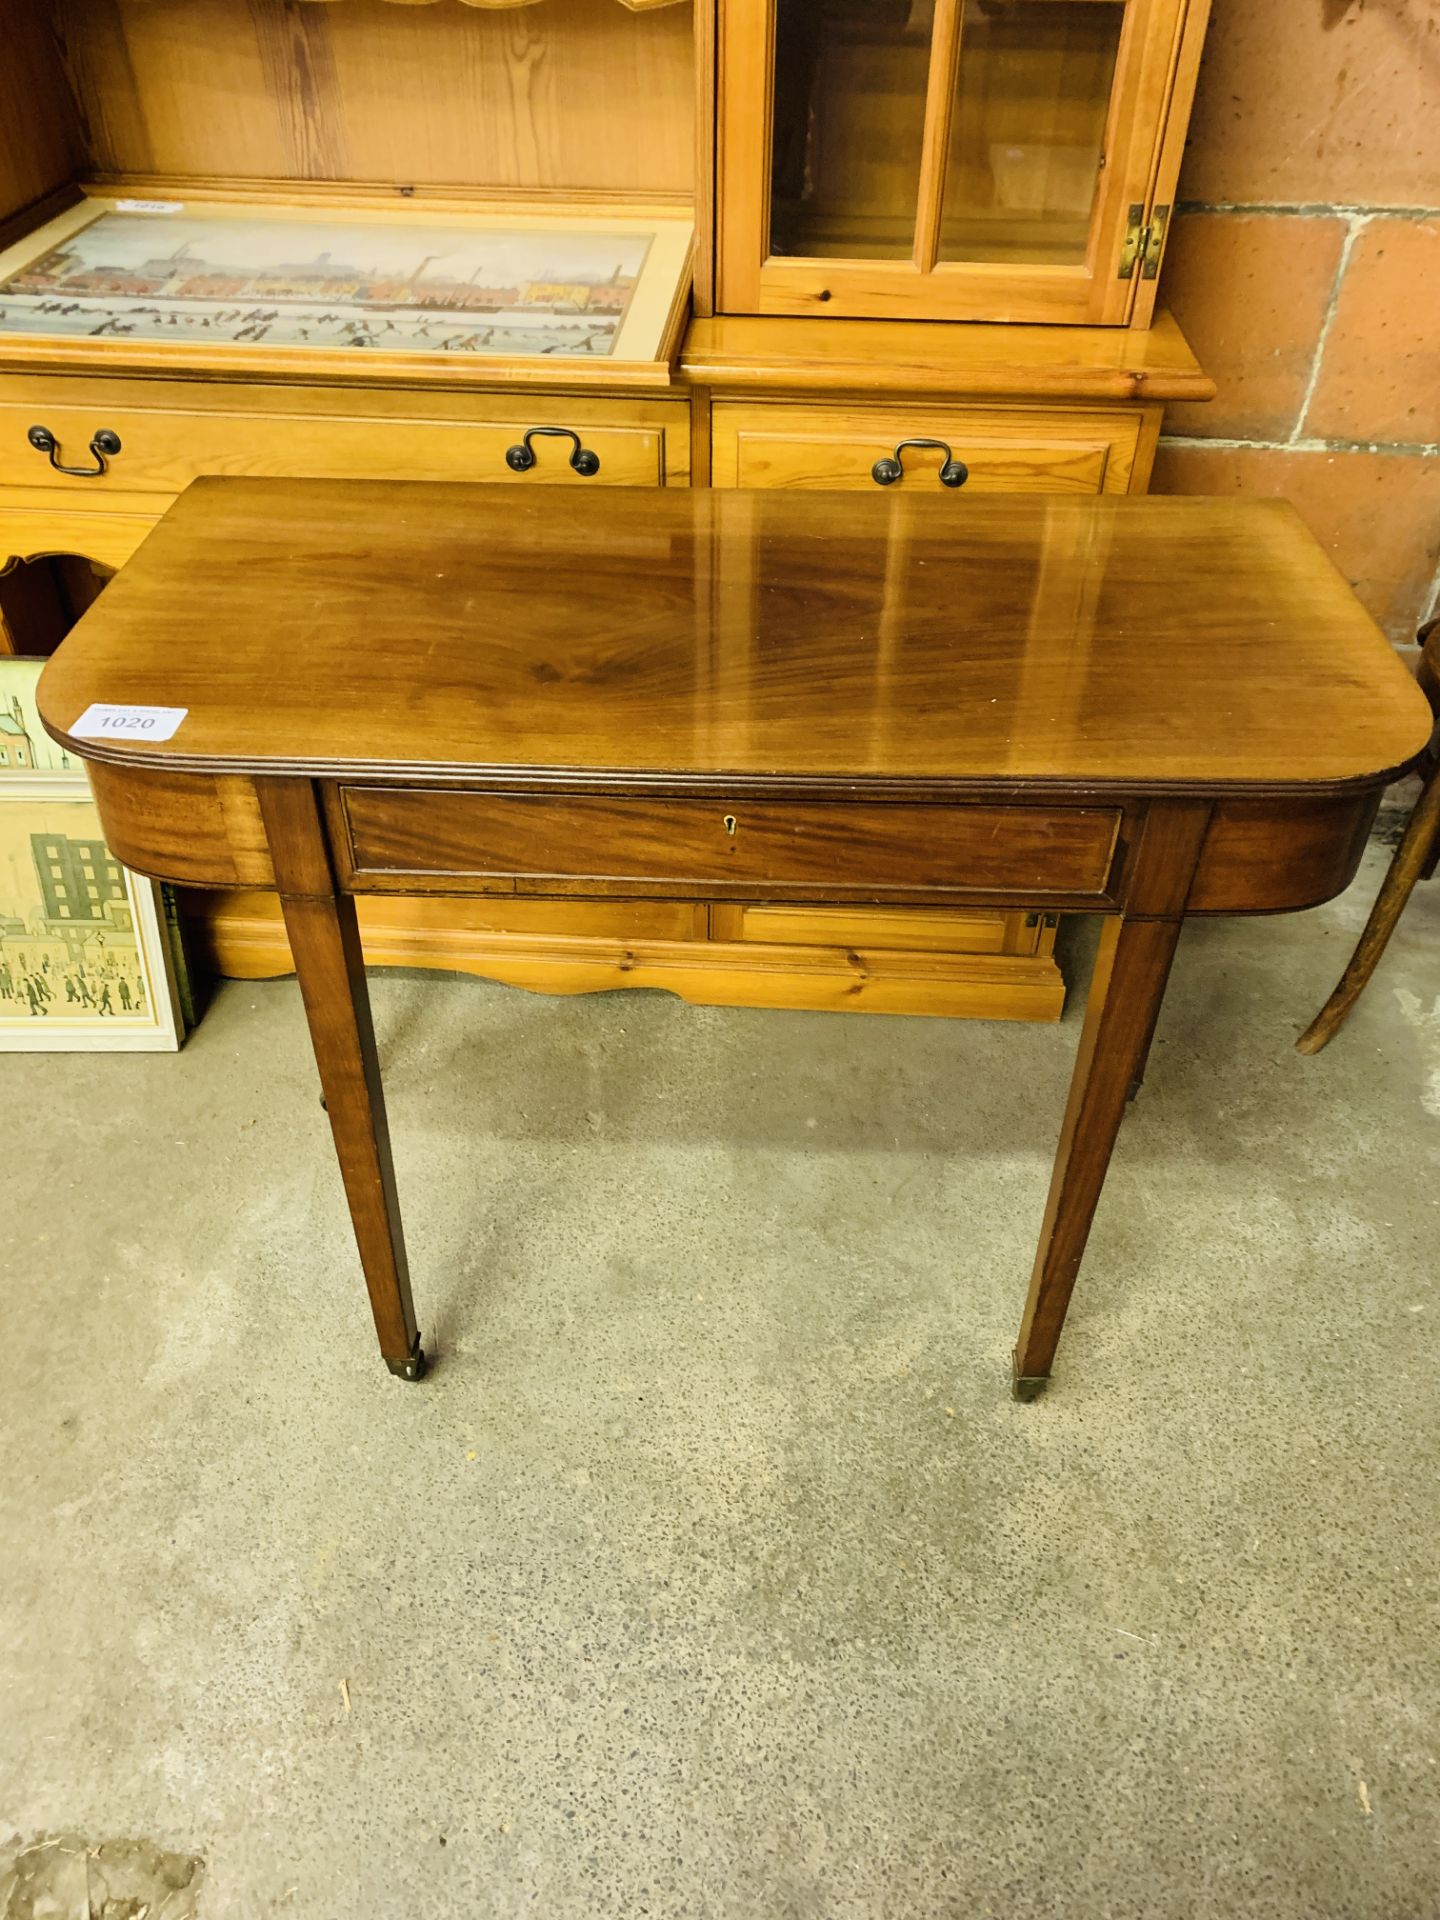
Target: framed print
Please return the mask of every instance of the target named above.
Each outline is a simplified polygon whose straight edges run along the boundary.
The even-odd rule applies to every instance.
[[[0,253],[0,358],[57,365],[296,371],[315,378],[330,370],[453,377],[457,366],[518,376],[654,380],[668,377],[689,290],[693,221],[588,207],[577,211],[357,206],[112,199],[97,193]]]
[[[174,1051],[182,1042],[178,995],[159,886],[124,869],[107,849],[86,775],[50,740],[34,717],[33,692],[43,661],[0,660],[0,1051]]]
[[[19,774],[46,773],[84,777],[83,763],[50,738],[38,717],[34,695],[40,674],[46,663],[44,659],[0,656],[0,792]]]

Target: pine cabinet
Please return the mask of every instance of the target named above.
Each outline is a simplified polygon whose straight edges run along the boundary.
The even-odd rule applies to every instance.
[[[719,34],[718,309],[725,312],[1126,325],[1148,322],[1208,0],[721,0]]]

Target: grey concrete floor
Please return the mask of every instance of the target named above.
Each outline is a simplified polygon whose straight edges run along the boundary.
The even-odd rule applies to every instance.
[[[4,1558],[0,1560],[0,1850],[0,1912],[74,1914],[136,1914],[115,1888],[156,1859],[152,1920],[417,1916],[1176,1916],[1431,1916],[1440,1911],[1436,1346],[1440,1304],[1440,885],[1422,894],[1346,1035],[1314,1061],[1291,1051],[1362,922],[1383,858],[1373,852],[1355,890],[1317,915],[1188,929],[1146,1087],[1123,1134],[1050,1394],[1026,1408],[1006,1397],[1006,1373],[1077,1030],[703,1010],[644,993],[559,1002],[440,976],[384,975],[373,983],[423,1328],[439,1364],[419,1388],[392,1381],[376,1359],[293,983],[228,987],[180,1058],[3,1058],[8,1168],[0,1322]],[[77,1904],[35,1904],[52,1864]]]

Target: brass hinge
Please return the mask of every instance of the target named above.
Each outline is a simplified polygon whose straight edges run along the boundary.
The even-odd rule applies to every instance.
[[[1143,203],[1134,203],[1130,207],[1117,277],[1126,280],[1133,278],[1136,267],[1146,247],[1149,231],[1145,224]]]
[[[1145,223],[1143,203],[1134,203],[1130,207],[1117,277],[1123,280],[1133,279],[1138,265],[1144,279],[1153,280],[1157,277],[1171,210],[1169,204],[1157,206],[1149,223]]]

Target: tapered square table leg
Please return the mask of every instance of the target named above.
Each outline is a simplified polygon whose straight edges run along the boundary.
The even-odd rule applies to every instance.
[[[1116,917],[1104,922],[1038,1250],[1013,1361],[1015,1398],[1025,1400],[1037,1398],[1047,1381],[1111,1155],[1133,1081],[1144,1064],[1182,924],[1179,919],[1133,920]]]
[[[307,780],[257,780],[257,784],[285,920],[382,1355],[393,1374],[411,1380],[422,1378],[426,1364],[415,1319],[377,1052],[354,901],[335,889],[315,790]]]

